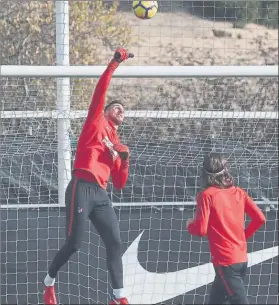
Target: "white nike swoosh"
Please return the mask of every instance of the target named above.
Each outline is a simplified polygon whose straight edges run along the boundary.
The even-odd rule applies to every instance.
[[[140,264],[138,260],[138,245],[144,230],[133,242],[126,251],[123,256],[124,282],[125,292],[130,304],[151,304],[163,302],[208,284],[214,280],[215,275],[212,263],[208,263],[183,270],[159,274],[147,271]],[[279,255],[278,254],[278,246],[249,253],[248,256],[248,267],[255,265]]]

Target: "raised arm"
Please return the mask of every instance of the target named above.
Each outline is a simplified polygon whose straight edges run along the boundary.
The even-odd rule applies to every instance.
[[[121,62],[129,58],[134,56],[126,50],[121,48],[117,49],[112,60],[111,60],[106,69],[100,78],[96,86],[92,99],[86,120],[85,125],[92,124],[94,120],[98,119],[103,112],[105,101],[106,94],[113,74]]]

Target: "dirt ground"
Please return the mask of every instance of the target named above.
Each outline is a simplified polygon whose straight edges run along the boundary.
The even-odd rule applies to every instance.
[[[214,21],[198,18],[186,13],[157,13],[153,19],[149,20],[141,20],[137,18],[131,13],[121,13],[122,17],[129,22],[133,30],[133,38],[134,42],[129,46],[136,56],[134,60],[128,63],[134,65],[266,65],[278,63],[278,29],[271,29],[255,24],[248,24],[244,29],[234,29],[232,23],[221,21]]]
[[[201,19],[185,13],[159,13],[151,20],[139,20],[131,13],[122,13],[122,18],[128,21],[133,30],[133,42],[127,47],[135,54],[135,58],[124,63],[126,65],[175,65],[179,66],[190,65],[278,65],[278,30],[268,28],[255,24],[248,24],[244,29],[234,29],[232,23]],[[116,98],[124,99],[129,109],[150,110],[158,109],[163,110],[228,110],[275,111],[277,103],[278,85],[274,79],[265,78],[261,80],[253,78],[218,79],[213,82],[200,79],[115,79],[107,98]],[[106,57],[110,59],[111,51],[107,49]]]

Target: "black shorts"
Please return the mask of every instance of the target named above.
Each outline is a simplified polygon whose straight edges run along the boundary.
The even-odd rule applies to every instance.
[[[55,278],[60,269],[69,259],[71,255],[81,247],[87,219],[89,218],[105,244],[107,255],[107,261],[108,269],[110,273],[112,282],[112,287],[115,289],[123,288],[123,271],[120,232],[119,223],[115,213],[114,209],[106,191],[97,184],[74,178],[70,182],[66,190],[65,198],[66,204],[66,242],[55,256],[49,269],[49,273],[50,277]]]
[[[247,263],[236,263],[238,264],[233,264],[229,266],[216,266],[214,267],[216,275],[211,289],[210,296],[209,304],[223,304],[225,300],[228,300],[230,304],[249,304],[246,291],[243,280],[246,274],[247,268]]]
[[[102,238],[105,244],[120,242],[120,236],[119,223],[111,202],[106,191],[96,183],[89,182],[75,178],[73,178],[70,182],[66,190],[65,198],[66,206],[66,239],[76,246],[78,248],[80,247],[85,229],[86,221],[89,218],[96,229]]]

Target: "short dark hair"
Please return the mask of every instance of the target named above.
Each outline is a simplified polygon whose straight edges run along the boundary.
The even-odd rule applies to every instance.
[[[105,106],[104,111],[106,111],[111,105],[115,104],[119,104],[123,106],[124,107],[123,103],[118,100],[114,100],[112,101],[107,105]]]
[[[233,178],[230,174],[228,170],[228,163],[224,156],[222,154],[213,152],[203,157],[204,158],[203,163],[202,178],[203,186],[206,187],[213,186],[217,186],[221,188],[228,188],[234,185]]]

